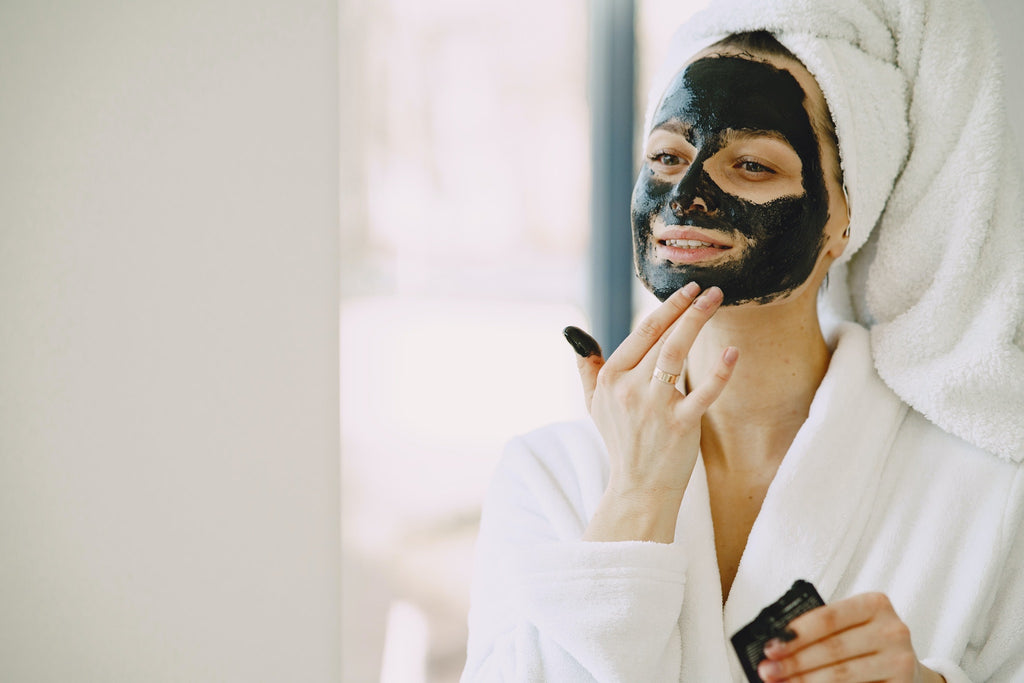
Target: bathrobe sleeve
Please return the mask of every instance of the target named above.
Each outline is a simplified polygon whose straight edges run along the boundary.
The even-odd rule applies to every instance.
[[[1018,467],[1002,522],[1002,535],[1005,550],[1001,555],[999,577],[989,598],[989,602],[981,608],[970,635],[970,641],[960,666],[947,661],[925,659],[923,663],[944,676],[948,683],[1016,683],[1024,680],[1024,467]]]
[[[638,542],[597,543],[580,541],[602,488],[601,453],[583,437],[547,434],[548,444],[521,439],[510,442],[485,500],[477,545],[469,620],[470,634],[463,681],[678,681],[681,651],[678,622],[684,593],[685,558],[679,545]]]

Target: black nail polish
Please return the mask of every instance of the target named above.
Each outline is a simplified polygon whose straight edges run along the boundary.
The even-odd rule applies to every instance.
[[[597,341],[583,330],[573,326],[569,326],[563,330],[563,334],[578,355],[584,358],[601,354],[601,350]]]

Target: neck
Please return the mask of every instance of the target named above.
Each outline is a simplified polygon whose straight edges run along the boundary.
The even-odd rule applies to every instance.
[[[826,372],[831,354],[821,333],[816,310],[815,293],[813,289],[786,301],[770,305],[721,308],[705,326],[692,348],[688,360],[688,381],[692,387],[714,369],[723,349],[730,345],[739,348],[740,355],[732,377],[721,395],[708,410],[702,423],[701,449],[706,465],[731,471],[760,470],[777,467],[807,416],[814,395]]]

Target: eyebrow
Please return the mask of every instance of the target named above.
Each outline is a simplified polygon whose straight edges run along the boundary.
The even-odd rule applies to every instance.
[[[791,146],[790,142],[780,131],[759,129],[729,129],[722,132],[722,141],[726,143],[767,137],[784,143]]]
[[[663,130],[670,133],[682,136],[691,144],[695,144],[695,138],[692,125],[677,119],[671,119],[654,127],[651,131]]]
[[[780,132],[775,130],[755,129],[729,129],[721,133],[721,143],[725,144],[740,141],[767,137],[791,146],[787,138]],[[676,119],[671,119],[653,127],[652,132],[661,130],[684,137],[691,144],[696,145],[695,137],[692,124]]]

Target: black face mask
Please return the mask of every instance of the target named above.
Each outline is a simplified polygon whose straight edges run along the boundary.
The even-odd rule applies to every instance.
[[[684,176],[673,183],[658,179],[648,163],[642,168],[633,191],[632,214],[635,269],[640,280],[662,301],[691,280],[705,288],[716,285],[723,290],[726,306],[749,302],[766,303],[788,294],[807,281],[825,244],[824,227],[828,219],[828,201],[816,138],[804,105],[805,94],[792,74],[764,63],[738,57],[709,57],[694,62],[672,82],[653,120],[653,128],[672,121],[688,125],[688,141],[698,150]],[[725,131],[743,131],[781,135],[797,153],[802,164],[803,195],[786,196],[761,204],[724,192],[703,169],[703,162],[722,149]],[[692,226],[744,237],[749,246],[738,257],[707,264],[682,264],[655,258],[652,224],[658,218],[668,226]],[[692,204],[695,196],[703,200],[706,210]],[[672,203],[683,209],[672,210]]]

